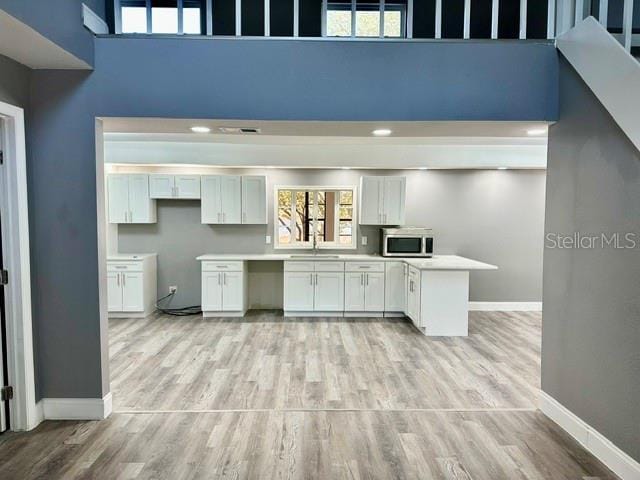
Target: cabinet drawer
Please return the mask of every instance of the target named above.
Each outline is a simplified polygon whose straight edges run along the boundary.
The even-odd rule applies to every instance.
[[[143,272],[143,266],[142,262],[107,262],[107,272],[120,272],[124,271],[135,272]]]
[[[284,271],[299,272],[314,272],[314,262],[304,261],[284,261]]]
[[[319,262],[314,262],[315,266],[315,272],[344,272],[345,264],[344,262],[322,261],[317,261]]]
[[[220,271],[243,271],[243,261],[202,261],[202,272],[211,271],[215,272]]]
[[[348,272],[385,272],[385,266],[384,262],[347,262],[345,265],[345,270]]]

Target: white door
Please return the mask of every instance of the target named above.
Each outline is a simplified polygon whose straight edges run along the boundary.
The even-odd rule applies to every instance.
[[[121,312],[123,307],[123,295],[121,281],[122,274],[119,272],[107,272],[107,304],[109,312]]]
[[[204,224],[217,224],[222,223],[221,183],[221,176],[203,176],[201,179],[201,222]]]
[[[222,297],[222,311],[242,311],[244,302],[243,301],[244,294],[243,281],[243,272],[223,272],[222,275],[223,290]]]
[[[385,282],[384,273],[380,272],[376,272],[374,273],[365,273],[365,306],[364,310],[370,312],[384,312],[384,293]]]
[[[148,175],[141,174],[139,175],[129,175],[129,188],[128,192],[129,204],[129,223],[152,223],[156,220],[153,210],[153,202],[150,198],[149,193],[149,184]]]
[[[175,190],[177,198],[186,199],[201,199],[201,181],[199,176],[195,175],[180,175],[175,177]]]
[[[406,308],[406,295],[407,285],[406,272],[407,266],[402,262],[387,262],[385,265],[385,305],[384,310],[387,312],[404,312]]]
[[[222,214],[222,223],[229,224],[238,224],[242,223],[241,217],[242,211],[241,205],[242,197],[241,176],[236,176],[226,175],[221,177],[221,192]]]
[[[284,272],[284,311],[290,311],[309,312],[314,310],[314,287],[313,280],[315,274],[310,272]]]
[[[360,224],[369,225],[379,225],[383,224],[382,212],[383,198],[383,189],[384,177],[378,177],[364,176],[361,180],[360,220]]]
[[[158,174],[151,174],[149,177],[149,183],[150,197],[153,199],[167,199],[174,198],[175,188],[174,175]]]
[[[322,312],[344,311],[344,290],[345,274],[342,272],[319,272],[314,274],[315,276],[314,282],[315,288],[314,310]]]
[[[242,176],[242,223],[247,224],[267,224],[266,189],[266,177],[262,176]]]
[[[127,175],[109,175],[107,182],[108,208],[109,223],[127,223],[128,221],[129,201],[128,203],[129,180]]]
[[[124,272],[121,274],[122,290],[122,311],[127,312],[144,312],[144,298],[143,273],[139,272]]]
[[[223,304],[222,303],[222,273],[218,272],[202,272],[202,311],[209,312],[222,311]]]
[[[402,225],[405,221],[405,205],[406,183],[406,177],[395,176],[384,178],[384,191],[383,196],[384,200],[383,215],[383,223],[386,225]]]
[[[360,312],[365,310],[365,288],[364,284],[365,280],[365,273],[353,272],[347,272],[345,275],[345,286],[344,309],[346,311],[353,311]]]

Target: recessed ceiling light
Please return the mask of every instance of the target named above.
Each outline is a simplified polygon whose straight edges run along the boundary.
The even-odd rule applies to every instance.
[[[372,131],[372,134],[375,136],[387,136],[391,135],[392,131],[390,129],[382,128],[380,129],[376,129]]]
[[[191,126],[191,131],[195,133],[210,133],[211,131],[212,130],[208,127],[204,126],[193,126],[192,128]]]
[[[508,167],[500,166],[502,167],[497,167],[498,170],[506,170],[507,168]]]
[[[544,128],[533,128],[535,129],[531,129],[527,130],[527,134],[530,136],[534,136],[543,135],[546,133],[546,129]]]

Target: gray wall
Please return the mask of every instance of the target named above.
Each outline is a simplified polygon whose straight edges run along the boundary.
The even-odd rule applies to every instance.
[[[7,57],[0,55],[0,101],[11,104],[18,107],[27,108],[29,101],[29,95],[30,69],[18,63]]]
[[[213,226],[200,224],[200,201],[158,200],[158,223],[150,225],[118,225],[118,244],[120,253],[155,252],[159,254],[158,296],[166,295],[171,284],[180,287],[174,303],[181,306],[200,304],[200,271],[196,256],[206,253],[266,253],[274,251],[273,245],[265,245],[265,235],[273,235],[272,185],[359,185],[360,175],[387,174],[407,176],[406,224],[431,226],[436,232],[435,251],[439,254],[457,254],[499,265],[500,271],[471,273],[470,298],[474,301],[542,301],[542,264],[544,217],[545,171],[492,171],[478,170],[448,171],[413,171],[275,170],[263,170],[239,170],[244,173],[264,174],[268,177],[269,226]],[[375,227],[361,227],[358,234],[368,236],[368,247],[357,247],[360,253],[379,253],[379,229]],[[281,301],[281,285],[272,282],[278,275],[271,275],[255,290],[270,290],[265,297]],[[252,271],[277,273],[282,266],[249,264]],[[254,302],[264,306],[264,301],[259,297]]]
[[[554,120],[557,108],[557,55],[552,44],[527,42],[351,42],[159,38],[96,38],[94,72],[40,71],[32,72],[28,168],[33,292],[33,319],[38,338],[38,397],[102,397],[109,383],[100,356],[100,328],[94,120],[96,116],[134,116],[138,117],[357,120]]]
[[[596,248],[588,250],[544,248],[544,314],[542,348],[542,389],[549,394],[635,459],[640,462],[640,320],[640,245],[633,249]],[[633,232],[640,243],[640,154],[567,62],[562,60],[560,79],[560,120],[550,129],[547,186],[546,234],[580,232],[587,235]]]

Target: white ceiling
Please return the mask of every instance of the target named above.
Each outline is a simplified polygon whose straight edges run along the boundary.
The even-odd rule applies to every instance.
[[[83,70],[92,69],[87,63],[71,54],[30,27],[0,9],[0,54],[10,58],[33,69],[78,69]]]
[[[105,137],[105,162],[116,164],[175,165],[200,165],[228,167],[338,168],[342,167],[388,169],[427,168],[453,169],[458,168],[546,168],[547,145],[546,124],[517,122],[293,122],[163,119],[110,119],[104,119]],[[260,127],[261,134],[218,134],[217,126],[240,126]],[[375,137],[370,134],[374,128],[390,128],[394,133],[388,137]],[[193,125],[204,125],[212,128],[212,134],[195,134],[189,131]],[[536,136],[526,135],[529,129],[543,129],[544,133]]]

